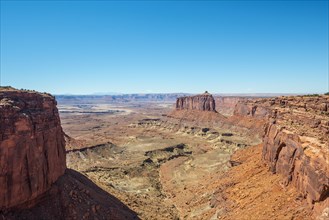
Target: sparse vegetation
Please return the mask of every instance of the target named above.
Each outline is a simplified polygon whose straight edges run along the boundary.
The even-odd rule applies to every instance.
[[[3,90],[13,90],[14,88],[10,86],[0,86],[0,89]]]
[[[303,96],[310,97],[316,97],[321,95],[318,94],[308,94]]]
[[[325,93],[323,94],[329,96],[329,92]]]

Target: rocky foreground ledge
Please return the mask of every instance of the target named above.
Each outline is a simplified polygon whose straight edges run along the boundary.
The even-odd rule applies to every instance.
[[[100,188],[87,178],[74,170],[66,169],[66,158],[64,134],[61,125],[55,98],[49,94],[25,90],[19,90],[9,87],[0,87],[0,219],[12,220],[23,219],[138,219],[137,215],[117,199]]]
[[[290,184],[296,187],[303,197],[306,198],[309,204],[314,210],[316,216],[329,216],[329,96],[322,96],[305,96],[281,97],[266,99],[253,99],[240,101],[235,107],[234,114],[235,120],[244,121],[246,127],[251,128],[258,122],[264,122],[263,129],[261,132],[264,138],[263,146],[262,159],[266,162],[273,173],[283,174],[284,180],[282,184],[286,186]],[[254,123],[248,123],[246,118],[251,121]]]
[[[1,88],[0,91],[0,184],[0,208],[7,208],[27,202],[34,199],[46,191],[50,189],[51,185],[64,173],[66,168],[65,153],[65,144],[55,99],[52,95],[38,93],[31,91],[22,91],[9,88]]]

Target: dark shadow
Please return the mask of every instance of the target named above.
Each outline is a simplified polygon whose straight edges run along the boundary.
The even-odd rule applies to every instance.
[[[57,180],[50,190],[35,200],[6,211],[0,211],[0,220],[4,219],[8,220],[25,219],[39,220],[66,219],[112,219],[116,220],[127,219],[139,219],[136,213],[130,209],[118,199],[102,189],[84,175],[72,169],[67,169],[64,175]]]

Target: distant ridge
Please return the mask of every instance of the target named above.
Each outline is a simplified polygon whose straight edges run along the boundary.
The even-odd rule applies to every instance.
[[[177,98],[182,97],[198,95],[197,94],[187,93],[141,93],[125,94],[105,95],[101,95],[101,93],[95,93],[88,95],[71,95],[67,94],[63,95],[55,95],[57,101],[61,104],[70,103],[72,104],[76,103],[83,104],[92,104],[96,103],[101,104],[117,102],[128,102],[132,101],[136,102],[164,102],[162,101],[169,102],[175,102]],[[265,98],[283,96],[292,96],[301,95],[303,94],[283,93],[218,93],[213,95],[214,98],[219,97],[230,97],[253,98]]]
[[[117,102],[142,101],[140,102],[157,101],[174,101],[179,97],[187,95],[186,93],[154,93],[150,94],[132,94],[110,95],[55,95],[56,99],[60,104],[63,103],[63,104],[68,102],[72,103],[87,104],[98,103],[98,104],[102,103]]]
[[[165,93],[126,93],[106,92],[94,92],[96,93],[86,94],[69,94],[71,93],[63,94],[55,94],[55,96],[119,96],[117,97],[124,96],[143,96],[148,95],[146,96],[165,95],[185,95],[187,96],[196,95],[199,93],[185,93],[181,92]],[[253,97],[266,97],[285,96],[292,96],[303,95],[312,94],[310,93],[213,93],[214,96],[229,96],[244,97],[248,96]]]
[[[268,97],[285,96],[291,96],[304,95],[307,93],[215,93],[212,95],[217,96],[226,96],[243,97]]]
[[[123,95],[123,93],[115,92],[96,92],[94,93],[90,94],[92,95]]]

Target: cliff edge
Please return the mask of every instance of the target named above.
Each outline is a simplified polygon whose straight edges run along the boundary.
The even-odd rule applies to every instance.
[[[0,219],[6,220],[29,219],[45,219],[49,220],[66,219],[138,219],[138,215],[116,198],[103,190],[83,175],[73,170],[66,169],[66,156],[64,134],[61,126],[55,98],[49,94],[23,90],[19,90],[9,87],[0,87],[0,212]]]
[[[46,191],[50,189],[51,185],[65,172],[66,167],[65,144],[59,116],[54,97],[48,94],[43,94],[30,91],[22,91],[9,88],[0,88],[0,186],[0,209],[15,206],[34,199]]]
[[[233,118],[243,121],[248,117],[252,121],[258,121],[263,122],[260,127],[264,142],[263,147],[262,158],[268,165],[271,172],[281,174],[284,179],[282,184],[285,186],[292,184],[308,202],[310,206],[314,209],[316,216],[324,216],[329,214],[329,111],[329,96],[295,96],[293,97],[281,97],[265,99],[252,99],[239,102],[236,106]],[[252,128],[251,124],[245,123],[246,127]]]

